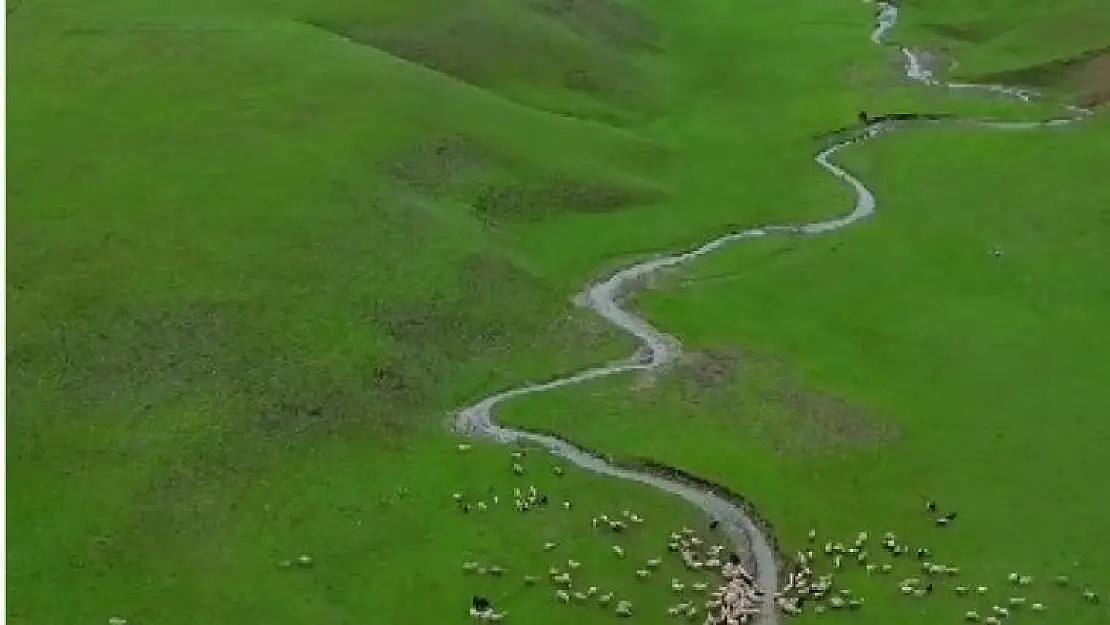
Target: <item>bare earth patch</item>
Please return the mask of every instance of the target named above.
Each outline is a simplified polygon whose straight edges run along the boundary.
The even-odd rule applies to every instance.
[[[664,382],[655,389],[641,389],[640,396],[666,394],[668,388],[677,388],[681,405],[692,406],[695,412],[691,418],[734,420],[747,436],[762,441],[781,454],[812,454],[839,448],[870,447],[897,439],[898,429],[865,409],[834,395],[806,386],[784,363],[748,350],[721,348],[689,353]]]
[[[1075,94],[1076,103],[1086,106],[1095,106],[1106,102],[1110,95],[1110,48],[1100,48],[1082,53],[1069,58],[1061,59],[1013,70],[995,73],[983,77],[984,81],[1006,84],[1025,85],[1038,88],[1057,88]]]

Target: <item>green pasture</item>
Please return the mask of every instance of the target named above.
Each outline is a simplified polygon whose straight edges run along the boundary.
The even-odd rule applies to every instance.
[[[525,592],[519,575],[545,571],[558,557],[582,560],[585,583],[627,594],[644,622],[665,622],[666,570],[646,584],[635,581],[633,559],[664,549],[666,533],[701,516],[668,497],[570,470],[556,479],[549,459],[532,452],[524,479],[508,471],[508,452],[479,446],[462,454],[445,426],[451,410],[496,390],[626,355],[633,345],[570,302],[574,291],[600,272],[657,250],[684,247],[734,226],[811,219],[842,211],[851,196],[811,163],[817,135],[855,122],[856,112],[918,111],[1015,118],[1040,113],[1001,102],[947,98],[901,81],[899,54],[871,45],[869,5],[823,0],[800,8],[766,0],[746,5],[710,0],[695,8],[653,0],[405,2],[276,0],[79,2],[26,0],[8,3],[8,603],[11,623],[103,622],[117,615],[136,623],[393,622],[464,618],[470,594],[489,593],[514,621],[564,623],[548,582]],[[969,187],[989,161],[996,184],[974,186],[996,210],[1015,230],[981,235],[1015,247],[1005,266],[1021,265],[1020,240],[1077,273],[1062,276],[1024,257],[1054,289],[1097,284],[1096,260],[1063,235],[1036,239],[1015,216],[1037,208],[1029,183],[1055,205],[1040,227],[1099,233],[1080,217],[1094,161],[1032,173],[995,153],[1026,145],[1028,164],[1054,149],[1059,163],[1098,148],[1079,130],[1051,136],[905,135],[855,150],[848,158],[876,184],[886,212],[855,234],[796,244],[799,252],[778,254],[775,241],[728,253],[692,268],[690,287],[645,299],[653,317],[697,345],[761,346],[803,372],[807,382],[876,406],[905,433],[871,452],[898,459],[839,493],[855,504],[820,509],[819,478],[845,466],[874,467],[855,450],[841,460],[779,459],[761,439],[745,436],[726,458],[713,454],[716,427],[692,426],[685,442],[675,442],[675,418],[688,407],[661,377],[639,421],[618,418],[633,399],[624,379],[526,401],[508,411],[515,421],[552,424],[564,434],[698,470],[753,494],[792,540],[811,523],[846,533],[874,517],[859,514],[866,489],[917,476],[925,463],[936,490],[967,510],[969,527],[951,536],[953,553],[1046,526],[1034,496],[990,534],[960,465],[997,477],[1032,470],[1033,462],[961,465],[923,442],[957,437],[925,427],[940,413],[955,424],[967,393],[919,383],[921,367],[956,372],[932,359],[899,369],[857,356],[858,368],[829,367],[848,349],[824,318],[849,298],[827,289],[875,286],[819,258],[824,296],[789,282],[818,276],[788,261],[861,237],[855,261],[870,271],[893,272],[899,254],[941,254],[926,238],[969,216],[957,197],[936,213],[939,196]],[[462,516],[450,501],[452,491],[509,490],[533,482],[575,506],[532,514],[499,509]],[[1043,547],[1082,551],[1091,498],[1066,466],[1046,472],[1057,516],[1078,519]],[[616,562],[589,525],[589,515],[625,507],[641,511],[648,522],[628,540],[629,561]],[[1026,378],[1006,423],[1039,406],[1054,432],[1080,422]],[[1082,337],[1097,342],[1095,310],[1076,300],[1059,341],[1040,346],[1063,362]],[[1032,426],[1009,435],[1061,461],[1080,457],[1098,438],[1051,437]],[[761,306],[756,284],[727,282],[755,262],[766,290],[813,308],[801,317]],[[1095,404],[1081,392],[1099,364],[1051,369],[1075,406]],[[948,190],[910,170],[911,159],[961,172],[969,183]],[[920,391],[915,397],[875,382],[844,393],[833,371],[857,376],[882,374]],[[896,211],[906,219],[930,211],[933,231],[902,221],[911,237],[874,235]],[[464,576],[460,562],[488,557],[511,570],[500,580]],[[900,523],[917,501],[891,491],[873,512]],[[974,368],[965,337],[943,334],[960,364]],[[582,608],[572,618],[591,623],[615,618],[607,610]],[[313,556],[311,569],[277,565],[302,553]],[[1002,355],[1007,366],[1037,368],[1036,359]],[[774,402],[764,402],[767,427],[781,429]],[[1003,503],[1018,479],[990,486]],[[539,551],[545,535],[561,542],[559,555]],[[1105,580],[1106,569],[1084,561],[1092,581]],[[989,555],[982,566],[1005,566],[1004,555]],[[910,283],[886,273],[890,291]]]

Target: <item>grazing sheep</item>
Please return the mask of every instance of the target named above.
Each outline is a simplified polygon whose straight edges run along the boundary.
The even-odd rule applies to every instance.
[[[977,611],[972,610],[965,613],[964,620],[972,622],[977,622],[981,620],[981,617]]]
[[[472,447],[470,444],[464,443],[460,443],[457,447],[459,451],[469,451]]]
[[[523,452],[517,451],[515,451],[511,453],[511,455],[512,459],[517,460],[519,460],[523,458]]]
[[[457,502],[461,502],[463,499],[462,493],[456,492],[452,495],[453,499]]]
[[[649,569],[654,569],[659,567],[662,563],[661,559],[654,558],[656,559],[650,559],[645,563],[645,567]]]
[[[560,476],[564,475],[564,471],[561,467],[557,466],[554,467],[554,472],[556,476]]]
[[[504,570],[502,567],[495,565],[490,566],[488,570],[489,574],[498,577],[503,576]]]
[[[581,563],[575,560],[571,559],[567,561],[567,565],[569,569],[574,570],[581,568]]]
[[[1011,597],[1008,601],[1009,607],[1019,607],[1026,604],[1026,597]]]
[[[1022,575],[1017,579],[1017,584],[1022,586],[1026,586],[1032,583],[1034,579],[1031,575]]]
[[[475,572],[479,567],[478,562],[468,562],[463,562],[461,567],[464,572]]]
[[[641,580],[649,578],[651,574],[649,570],[639,569],[641,570],[636,570],[635,574],[636,574],[637,578],[641,579]]]
[[[960,596],[968,595],[969,588],[965,586],[956,586],[955,589],[955,593]]]
[[[589,597],[592,597],[597,594],[599,590],[598,587],[594,586],[589,586],[591,587],[588,587],[585,594]]]
[[[928,512],[937,512],[937,505],[935,501],[930,499],[926,500],[925,507]]]
[[[582,592],[574,592],[571,597],[576,601],[580,603],[584,603],[588,598],[586,594]]]
[[[676,592],[680,592],[685,589],[685,584],[674,578],[672,578],[670,584],[672,591]]]
[[[808,531],[807,537],[810,543],[815,542],[817,537],[817,533],[816,529],[812,528]]]
[[[488,508],[487,504],[483,501],[478,501],[476,505],[479,511],[486,511]]]
[[[492,609],[492,604],[487,597],[475,595],[472,598],[472,608],[479,613],[488,611]]]
[[[563,501],[561,506],[565,509],[569,510],[570,509],[572,505],[570,501]]]
[[[883,573],[890,573],[892,570],[892,565],[888,564],[884,564],[880,566],[880,571]]]
[[[643,521],[642,517],[638,516],[638,515],[634,513],[629,516],[629,520],[630,522],[638,524],[643,523]]]
[[[128,621],[121,617],[110,617],[108,621],[109,625],[127,625]]]
[[[569,603],[571,598],[569,593],[567,591],[560,589],[555,592],[557,598],[564,603]]]
[[[554,542],[546,542],[543,547],[544,552],[545,551],[549,551],[553,550],[557,548],[558,544]]]
[[[986,625],[1001,625],[1001,620],[994,616],[989,616],[984,621]]]
[[[625,550],[619,545],[612,545],[611,550],[616,556],[621,557],[625,557]]]
[[[615,609],[615,613],[619,616],[624,617],[630,617],[632,614],[632,602],[625,600],[621,600],[623,601],[619,601]]]
[[[553,581],[557,584],[567,587],[571,586],[571,578],[569,573],[562,573],[554,577]]]
[[[677,552],[679,551],[681,546],[678,542],[669,542],[668,545],[668,550],[672,552]]]
[[[523,474],[524,470],[523,466],[518,463],[512,463],[512,471],[518,476]]]
[[[1100,602],[1098,595],[1092,590],[1086,590],[1082,593],[1082,597],[1088,602],[1096,604]]]
[[[504,620],[506,613],[493,612],[489,614],[488,619],[491,622],[500,622]]]
[[[612,601],[613,595],[612,593],[606,593],[598,596],[597,599],[598,604],[603,606],[607,605]]]
[[[693,590],[701,592],[706,590],[708,586],[705,582],[695,582],[690,585]]]
[[[863,598],[855,598],[848,601],[848,608],[853,610],[857,610],[861,608],[864,602]]]
[[[488,570],[487,568],[483,566],[479,566],[476,570],[476,572],[479,576],[483,576],[487,574]]]
[[[1034,603],[1030,606],[1033,611],[1043,611],[1045,610],[1045,606],[1043,604],[1039,603]]]
[[[1003,618],[1008,617],[1010,613],[1008,609],[996,605],[991,608],[992,612],[998,616]]]
[[[667,609],[667,614],[670,616],[678,616],[682,611],[681,607],[676,606],[672,606]]]
[[[555,567],[550,567],[548,571],[548,574],[553,577],[559,575],[560,573],[559,569]]]
[[[531,575],[525,575],[523,579],[524,583],[529,586],[535,585],[538,581],[538,577]]]
[[[977,594],[981,595],[987,593],[989,589],[987,586],[978,586],[976,589]]]
[[[1067,586],[1070,582],[1070,577],[1065,575],[1057,575],[1054,580],[1058,586]]]

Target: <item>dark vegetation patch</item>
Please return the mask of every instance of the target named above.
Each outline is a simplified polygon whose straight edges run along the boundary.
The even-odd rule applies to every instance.
[[[505,221],[525,219],[541,219],[568,212],[589,213],[604,213],[659,201],[665,196],[661,191],[646,188],[638,189],[610,183],[584,181],[561,175],[553,175],[542,181],[534,183],[516,183],[504,185],[483,185],[477,192],[472,205],[483,220],[494,223]]]
[[[659,37],[658,28],[640,12],[616,0],[529,0],[530,5],[542,13],[556,17],[581,34],[595,37],[610,45],[632,48],[658,49]]]
[[[750,350],[729,348],[690,353],[664,386],[676,386],[683,405],[695,406],[694,418],[725,416],[738,422],[747,434],[759,439],[781,453],[816,453],[842,447],[865,447],[896,439],[897,430],[863,408],[833,395],[807,386],[783,363]]]
[[[974,44],[981,44],[990,40],[998,34],[990,22],[980,21],[970,21],[962,23],[942,23],[924,24],[926,28],[947,39]]]
[[[445,192],[451,185],[471,175],[478,174],[496,162],[492,155],[474,140],[462,135],[451,135],[428,141],[399,156],[395,162],[388,165],[387,174],[401,182],[421,191],[434,195]]]
[[[631,114],[649,104],[646,76],[618,48],[574,34],[568,27],[559,28],[556,22],[545,28],[542,21],[520,17],[513,19],[491,14],[483,7],[465,4],[437,20],[414,25],[396,25],[325,20],[306,22],[359,44],[371,46],[398,57],[482,88],[493,89],[526,85],[575,91],[615,105]],[[564,15],[579,15],[574,24],[585,21],[615,37],[617,32],[627,32],[627,39],[639,28],[617,29],[616,10],[595,10],[591,21],[580,15],[589,11],[576,9],[572,11],[560,10]],[[567,112],[577,116],[592,117],[596,111]],[[543,109],[543,100],[524,102]],[[557,8],[561,0],[551,0]],[[617,120],[611,113],[606,118]],[[600,17],[612,13],[607,20]]]
[[[1082,104],[1094,105],[1106,101],[1108,86],[1107,58],[1110,57],[1110,46],[1086,51],[1074,56],[1016,69],[988,74],[979,78],[983,82],[1023,85],[1039,88],[1058,88],[1077,92]]]

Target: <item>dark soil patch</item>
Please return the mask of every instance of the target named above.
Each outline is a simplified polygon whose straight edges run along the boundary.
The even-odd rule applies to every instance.
[[[658,28],[642,14],[633,8],[615,0],[529,0],[529,4],[540,12],[556,17],[581,34],[598,38],[607,44],[619,47],[657,49],[659,37]]]
[[[478,190],[473,206],[479,215],[488,222],[541,219],[564,213],[605,213],[658,201],[663,197],[663,192],[646,189],[633,189],[612,184],[576,180],[556,174],[541,182],[530,184],[488,185]]]
[[[1080,105],[1088,107],[1100,106],[1110,102],[1110,52],[1103,52],[1086,63],[1080,74]]]
[[[984,82],[1029,86],[1042,89],[1049,88],[1062,89],[1077,93],[1077,98],[1081,103],[1093,105],[1105,100],[1107,91],[1110,87],[1110,72],[1107,68],[1110,56],[1110,46],[1084,52],[1069,58],[1060,59],[1022,68],[989,74],[978,78]]]
[[[753,351],[729,348],[702,351],[688,355],[674,376],[683,404],[705,405],[705,414],[726,415],[739,421],[748,432],[783,453],[816,453],[842,447],[865,447],[896,439],[897,431],[867,410],[836,396],[806,386],[782,363]]]
[[[460,135],[454,135],[438,138],[424,143],[401,155],[388,166],[387,173],[399,181],[417,190],[431,194],[437,194],[446,191],[448,187],[469,175],[477,174],[496,162],[492,155],[474,140]]]

